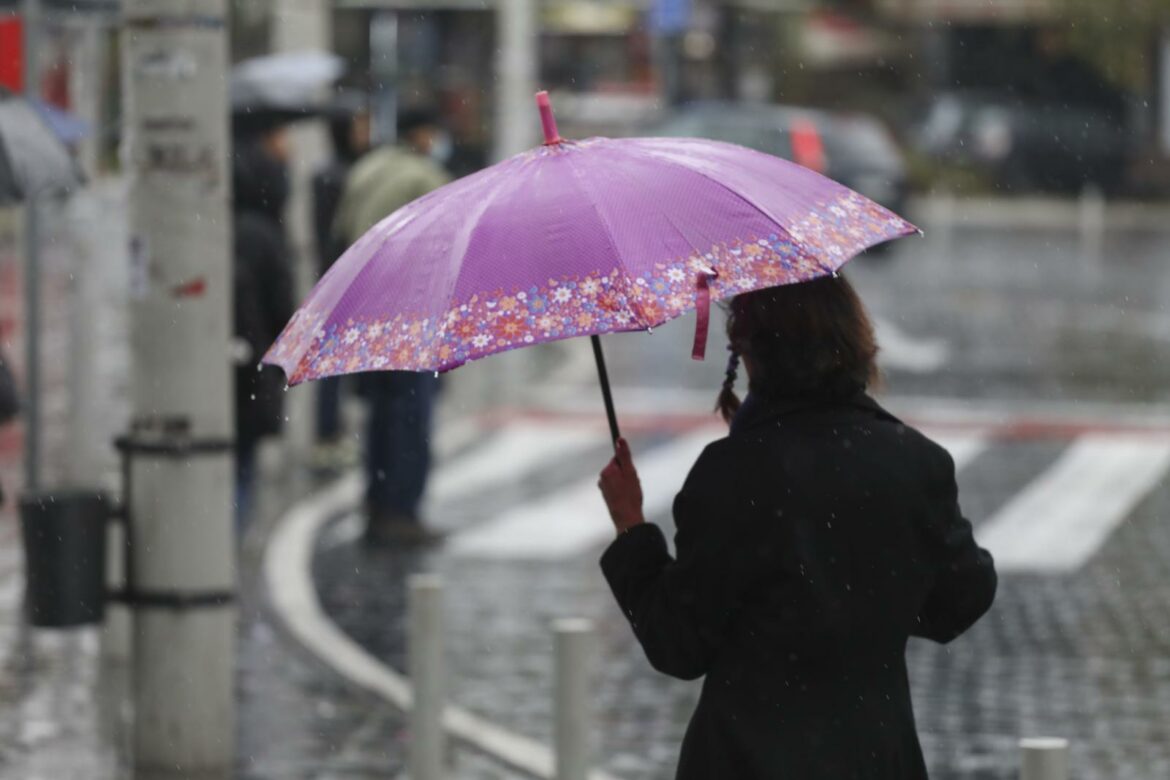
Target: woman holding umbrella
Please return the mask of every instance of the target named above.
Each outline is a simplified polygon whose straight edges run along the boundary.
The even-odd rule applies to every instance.
[[[885,411],[864,392],[876,377],[874,332],[858,297],[843,276],[825,276],[813,281],[755,291],[732,299],[728,324],[732,357],[718,407],[731,424],[730,436],[710,445],[696,462],[674,504],[677,557],[670,557],[662,531],[642,518],[640,482],[624,439],[599,482],[618,535],[600,562],[611,589],[655,669],[686,680],[706,676],[701,698],[684,740],[677,776],[681,780],[704,778],[831,780],[924,780],[927,775],[915,729],[904,654],[910,635],[947,643],[971,626],[991,606],[997,581],[991,557],[973,541],[972,528],[959,511],[953,461],[945,450]],[[749,393],[741,406],[732,389],[740,357],[749,373]]]
[[[699,139],[562,139],[546,96],[537,95],[545,143],[407,204],[362,235],[317,286],[265,358],[284,369],[291,382],[370,370],[446,371],[495,353],[560,339],[590,336],[617,456],[603,471],[600,484],[619,535],[602,560],[603,571],[652,663],[665,674],[707,681],[683,746],[679,779],[924,780],[926,773],[915,729],[903,654],[911,634],[947,642],[985,613],[996,591],[995,569],[959,512],[953,462],[945,451],[883,410],[864,392],[874,379],[874,333],[860,302],[837,271],[854,255],[874,245],[916,232],[916,227],[857,193],[798,165],[736,146]],[[706,448],[676,499],[677,557],[671,558],[660,529],[644,521],[638,476],[628,446],[620,438],[598,334],[650,329],[692,310],[697,314],[693,357],[704,355],[711,302],[732,297],[729,331],[733,355],[720,406],[732,423],[731,435]],[[732,389],[740,357],[748,371],[750,394],[739,409]]]

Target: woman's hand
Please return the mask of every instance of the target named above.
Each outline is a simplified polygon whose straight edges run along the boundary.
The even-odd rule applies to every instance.
[[[618,534],[644,522],[642,506],[643,496],[639,478],[633,462],[628,444],[624,438],[618,438],[615,456],[601,472],[598,485],[606,502],[613,523]]]

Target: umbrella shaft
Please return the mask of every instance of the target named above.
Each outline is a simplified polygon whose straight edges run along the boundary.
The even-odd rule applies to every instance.
[[[608,421],[612,440],[615,446],[620,435],[611,390],[599,336],[593,335],[591,340]]]

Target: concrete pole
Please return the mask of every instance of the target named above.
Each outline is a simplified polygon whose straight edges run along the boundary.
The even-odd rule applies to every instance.
[[[133,693],[135,717],[134,760],[136,775],[156,778],[228,775],[234,763],[235,555],[232,502],[234,475],[231,445],[233,418],[229,345],[232,331],[227,98],[226,0],[123,0],[124,137],[129,186],[130,251],[137,265],[131,309],[132,355],[132,440],[137,444],[130,470],[131,591],[134,599]]]
[[[1068,750],[1069,746],[1068,740],[1059,738],[1025,738],[1020,741],[1021,757],[1021,767],[1020,780],[1068,780],[1069,776]]]
[[[444,735],[442,720],[444,697],[444,668],[442,626],[442,584],[435,575],[412,575],[409,580],[408,623],[408,671],[413,687],[413,705],[411,711],[411,736],[408,759],[410,780],[439,780],[443,777]]]
[[[589,697],[593,631],[593,622],[583,619],[563,619],[554,622],[555,648],[555,740],[556,780],[586,780],[589,770],[591,757],[589,739],[590,728]]]
[[[494,155],[498,161],[533,146],[538,139],[540,125],[533,98],[538,88],[537,48],[539,31],[534,0],[497,0],[496,13],[498,92],[497,96],[496,133]]]
[[[41,392],[40,331],[41,327],[39,193],[27,193],[25,203],[25,221],[23,234],[25,254],[25,322],[26,350],[24,415],[25,463],[25,488],[31,493],[41,488]],[[40,0],[22,0],[23,44],[23,74],[25,95],[31,100],[40,98],[40,35],[41,15]]]

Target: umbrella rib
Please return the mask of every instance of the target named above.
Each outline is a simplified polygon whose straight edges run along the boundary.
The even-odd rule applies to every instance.
[[[819,254],[810,251],[805,242],[794,238],[781,221],[766,209],[744,194],[735,190],[716,178],[701,170],[669,157],[662,155],[652,148],[648,148],[639,144],[647,153],[665,164],[680,168],[701,177],[724,190],[762,215],[790,240],[801,252],[805,257],[823,267],[824,264]],[[826,274],[832,270],[826,268]],[[767,157],[771,155],[762,155]]]
[[[352,292],[363,287],[356,283],[368,272],[372,264],[379,257],[380,253],[389,237],[383,237],[376,247],[372,248],[364,261],[360,264],[360,268],[353,273],[350,282],[328,309],[328,313],[319,318],[321,323],[328,323],[341,305],[349,300]],[[296,362],[298,372],[305,363],[313,359],[316,338],[311,336]],[[399,208],[382,218],[377,224],[380,224],[406,208],[417,203],[432,193],[428,194]],[[328,274],[332,274],[336,269],[340,268],[347,254],[361,238],[359,237],[346,251],[329,270]],[[436,210],[431,214],[431,219],[438,219],[442,212]],[[369,230],[377,229],[376,225]]]
[[[328,322],[347,297],[349,291],[358,287],[356,283],[367,271],[372,264],[379,258],[391,236],[384,236],[378,244],[372,249],[359,270],[354,273],[350,283],[345,290],[329,308],[328,313],[320,321]],[[305,362],[312,360],[314,339],[310,339],[296,362],[297,370],[301,368]],[[443,188],[439,188],[428,193],[387,215],[379,223],[393,216],[403,209],[430,198]],[[455,279],[445,298],[449,309],[460,274],[455,274]],[[494,179],[498,179],[501,185],[507,181],[507,177],[499,170],[487,169],[492,171]],[[442,210],[433,210],[431,220],[438,220],[442,215]],[[328,271],[331,273],[340,266],[341,259]]]
[[[588,187],[578,169],[573,163],[572,156],[570,155],[566,158],[569,166],[573,173],[578,189],[584,196],[602,228],[607,242],[618,266],[622,268],[627,279],[632,277],[617,247],[611,227],[598,207],[592,192]],[[649,323],[639,304],[627,298],[627,302],[636,315],[642,327],[647,328],[654,327],[655,323]]]
[[[450,287],[445,296],[446,306],[444,314],[451,310],[456,303],[455,293],[458,288],[463,275],[463,261],[481,226],[483,216],[495,205],[495,198],[511,181],[510,177],[504,174],[503,170],[497,170],[488,192],[482,199],[474,214],[474,221],[469,228],[461,232],[466,236],[466,240],[462,243],[462,250],[463,256],[459,258],[458,271],[453,274]],[[449,264],[455,259],[454,254],[457,244],[456,240],[452,242],[448,255]],[[470,224],[469,220],[463,224]],[[444,323],[440,328],[446,327]]]
[[[706,253],[712,247],[700,247],[695,245],[687,236],[669,212],[652,201],[648,201],[655,212],[664,218],[674,231],[677,236],[695,252]],[[618,175],[623,176],[632,188],[643,189],[640,181],[621,168],[615,166],[614,170]]]

